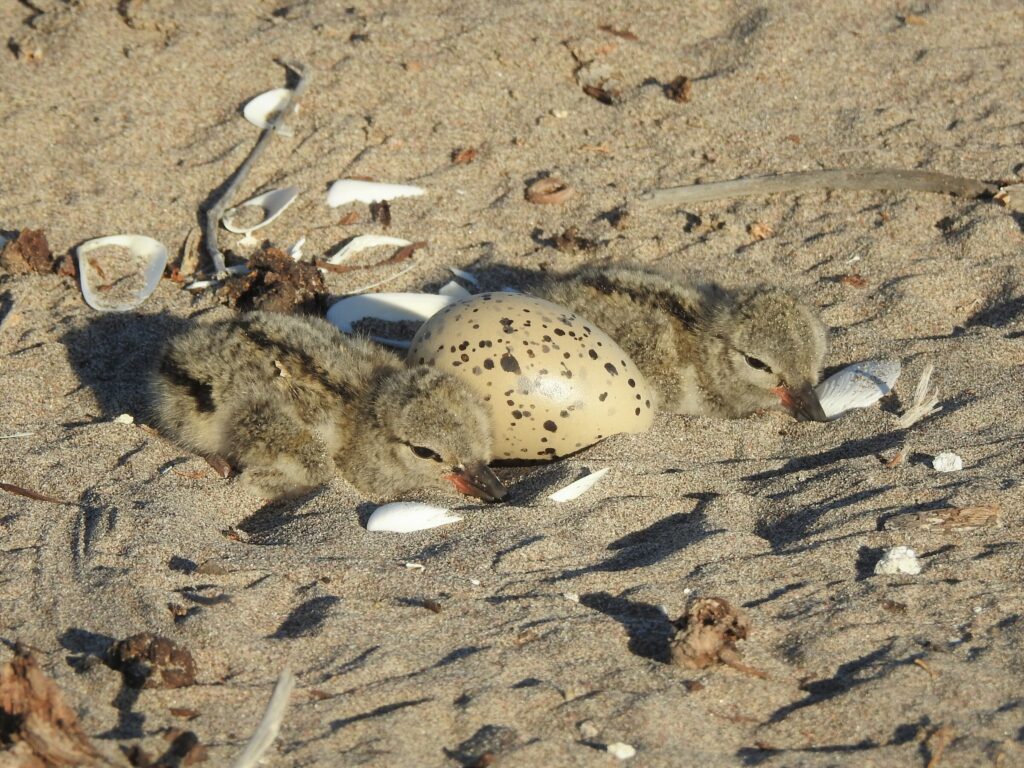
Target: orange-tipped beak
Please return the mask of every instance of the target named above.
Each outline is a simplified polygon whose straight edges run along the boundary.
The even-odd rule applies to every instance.
[[[481,463],[456,470],[445,476],[460,493],[482,499],[488,502],[497,502],[503,500],[507,494],[507,490],[490,468]]]
[[[795,390],[786,385],[779,386],[770,391],[779,398],[781,404],[798,420],[806,420],[826,422],[828,419],[813,388],[810,384],[805,384]]]

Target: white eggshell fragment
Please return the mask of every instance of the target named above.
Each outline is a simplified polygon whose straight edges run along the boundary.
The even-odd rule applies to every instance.
[[[869,360],[846,367],[816,386],[815,389],[824,412],[829,419],[834,419],[850,410],[869,406],[890,392],[901,371],[901,363],[896,360]]]
[[[631,745],[621,742],[614,742],[606,746],[607,752],[613,756],[621,760],[625,760],[633,758],[636,754],[636,749]]]
[[[338,301],[329,308],[326,314],[326,319],[345,333],[354,333],[354,324],[360,320],[370,318],[377,319],[387,322],[416,321],[424,321],[457,300],[447,296],[421,293],[378,293],[351,296]]]
[[[232,232],[246,235],[269,224],[280,215],[295,199],[299,193],[299,187],[288,187],[286,188],[274,189],[251,198],[226,211],[221,221],[225,228]],[[231,220],[244,207],[251,207],[263,209],[264,216],[261,220],[252,224],[245,224],[237,223]]]
[[[875,569],[875,575],[888,575],[901,574],[916,575],[921,572],[921,565],[914,550],[905,546],[897,546],[887,550],[876,564]]]
[[[128,311],[142,304],[156,288],[162,276],[168,257],[167,247],[155,239],[142,235],[129,234],[103,237],[84,242],[76,248],[76,253],[83,296],[89,306],[100,311]]]
[[[396,502],[379,506],[370,516],[366,525],[367,532],[410,532],[432,528],[460,521],[461,517],[453,513],[449,509],[416,502]]]
[[[932,463],[934,469],[939,472],[951,472],[963,470],[963,461],[961,457],[955,453],[951,452],[942,452],[934,457]]]
[[[376,182],[354,179],[343,179],[334,182],[329,189],[327,195],[327,204],[331,207],[336,207],[357,201],[367,203],[383,201],[404,197],[419,196],[425,194],[425,189],[416,186]]]
[[[430,364],[461,377],[489,404],[494,430],[493,455],[498,459],[548,460],[570,454],[613,434],[644,432],[653,424],[652,394],[641,372],[614,340],[587,320],[556,304],[529,295],[497,292],[478,294],[440,310],[419,328],[406,357],[410,364]]]
[[[361,235],[353,238],[347,242],[336,252],[325,260],[331,264],[339,264],[353,255],[363,250],[386,245],[402,247],[413,245],[410,241],[400,238],[382,235]]]
[[[609,468],[604,468],[587,475],[573,482],[548,496],[550,500],[560,503],[576,499],[595,485],[608,473]]]
[[[454,281],[450,281],[438,290],[438,294],[456,300],[460,300],[468,298],[472,295],[467,289]]]
[[[265,92],[255,97],[248,102],[243,109],[243,115],[247,121],[262,129],[267,129],[271,123],[285,107],[291,95],[291,90],[287,88],[277,88]],[[278,126],[277,133],[284,136],[292,135],[290,130],[282,126]],[[297,106],[295,111],[299,111]]]
[[[478,286],[478,280],[472,273],[450,266],[448,268],[452,274],[474,286]]]

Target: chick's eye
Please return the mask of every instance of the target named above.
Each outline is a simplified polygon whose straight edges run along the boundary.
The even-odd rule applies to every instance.
[[[418,457],[424,459],[430,459],[439,463],[442,460],[439,454],[428,448],[420,446],[411,445],[410,447],[413,453]]]
[[[744,355],[745,361],[750,367],[770,373],[772,373],[772,370],[769,365],[759,359],[748,355]]]

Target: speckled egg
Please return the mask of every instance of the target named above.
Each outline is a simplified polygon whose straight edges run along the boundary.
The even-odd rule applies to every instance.
[[[653,422],[652,393],[642,374],[615,341],[599,328],[564,307],[524,294],[499,292],[478,294],[445,307],[422,325],[414,338],[408,353],[409,364],[431,364],[459,376],[481,393],[491,408],[495,433],[494,458],[541,460],[563,457],[615,433],[645,432]]]

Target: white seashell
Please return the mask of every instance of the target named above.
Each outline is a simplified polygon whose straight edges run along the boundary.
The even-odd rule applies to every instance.
[[[896,360],[869,360],[846,367],[814,387],[825,413],[829,419],[834,419],[850,410],[869,406],[890,392],[901,371],[901,363]]]
[[[404,564],[405,568],[409,570],[421,571],[425,570],[425,566],[418,562],[405,562]]]
[[[462,517],[453,513],[448,509],[416,502],[394,502],[378,507],[369,517],[366,527],[366,531],[410,532],[432,528],[460,521]]]
[[[291,95],[291,90],[287,88],[277,88],[265,92],[255,97],[248,102],[243,109],[243,115],[250,123],[264,130],[270,127],[271,123],[286,105]],[[278,126],[277,133],[283,136],[293,136],[291,129],[284,126]],[[295,112],[299,111],[296,105]]]
[[[288,249],[288,253],[295,261],[299,261],[302,259],[303,255],[302,249],[306,241],[306,237],[304,235]]]
[[[167,248],[155,239],[141,235],[115,235],[86,241],[76,248],[77,259],[83,296],[89,306],[100,311],[128,311],[138,306],[148,298],[156,288],[161,278],[168,256]],[[88,257],[96,249],[112,247],[126,250],[126,254],[107,254]]]
[[[376,247],[388,245],[402,247],[413,245],[410,241],[400,238],[376,234],[356,236],[348,241],[335,253],[325,260],[331,264],[338,264],[355,254],[361,251]]]
[[[607,474],[610,468],[604,468],[583,477],[573,482],[548,496],[549,499],[559,503],[569,501],[577,498],[591,488]]]
[[[438,291],[438,294],[444,296],[457,300],[468,298],[472,295],[469,291],[459,284],[454,281],[450,281]]]
[[[126,425],[130,425],[134,424],[134,417],[130,414],[125,413],[116,417],[113,421],[116,423]]]
[[[474,286],[478,286],[478,280],[472,273],[450,266],[448,268],[451,273],[457,277],[469,283]]]
[[[958,471],[963,469],[963,461],[961,457],[955,453],[951,452],[942,452],[934,457],[932,464],[934,469],[939,472],[951,472]]]
[[[885,552],[876,565],[874,571],[876,575],[886,575],[901,574],[916,575],[921,572],[922,567],[913,549],[905,546],[896,546]]]
[[[245,235],[245,239],[249,239],[252,232],[267,225],[280,216],[295,199],[299,193],[299,187],[288,187],[268,191],[243,202],[225,212],[221,221],[225,228],[232,232]],[[263,219],[251,225],[243,225],[234,223],[229,217],[234,216],[242,207],[254,207],[261,208],[265,214]]]
[[[414,321],[424,321],[448,305],[454,303],[457,299],[442,295],[414,293],[380,293],[350,296],[333,304],[326,313],[326,319],[345,333],[354,333],[354,323],[367,318],[378,319],[387,322]],[[374,336],[370,338],[379,343],[400,348],[408,348],[411,342]]]
[[[633,758],[636,754],[636,749],[631,745],[621,742],[614,742],[606,746],[607,752],[613,756],[621,760],[625,760]]]
[[[383,201],[404,197],[425,195],[426,190],[418,186],[384,183],[353,179],[343,179],[334,182],[329,189],[327,195],[327,204],[331,207],[336,207],[357,201],[367,203]]]

